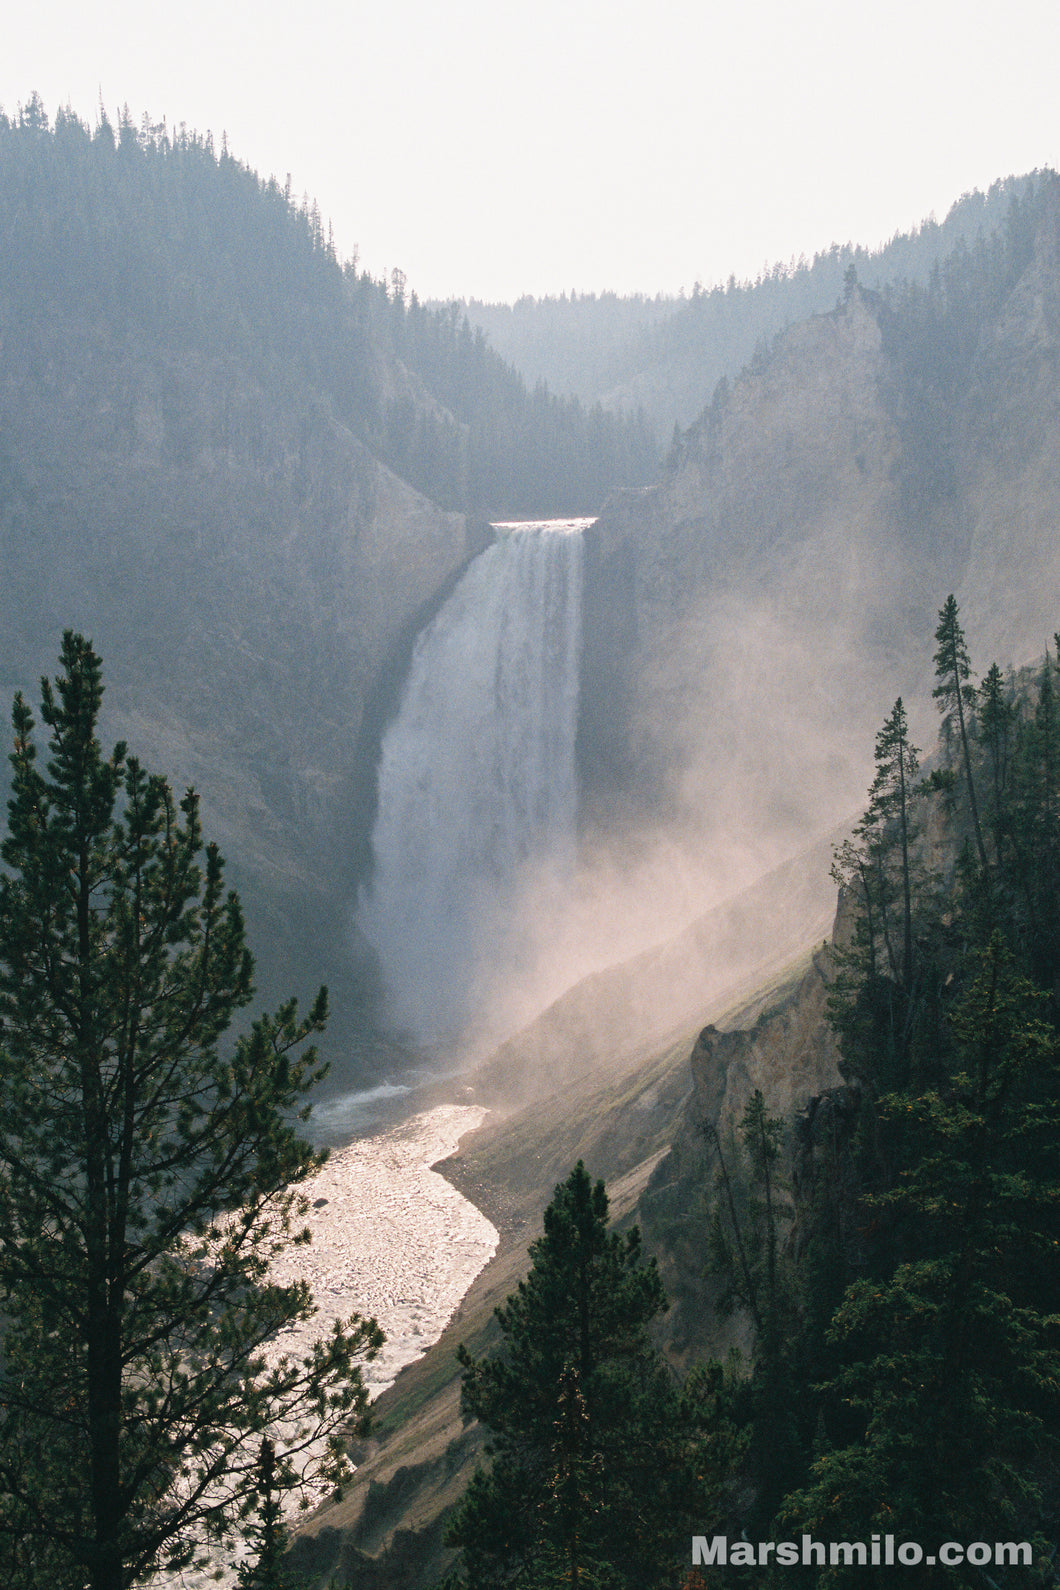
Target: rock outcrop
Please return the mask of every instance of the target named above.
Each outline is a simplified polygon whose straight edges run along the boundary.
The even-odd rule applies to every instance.
[[[723,1143],[730,1143],[753,1091],[761,1089],[768,1114],[792,1122],[824,1095],[842,1087],[837,1043],[827,1017],[827,1003],[834,970],[834,944],[824,943],[814,950],[800,975],[773,993],[763,1009],[738,1011],[724,1031],[711,1023],[700,1031],[690,1054],[692,1085],[669,1153],[660,1161],[640,1199],[637,1212],[650,1248],[656,1253],[672,1305],[666,1328],[673,1356],[679,1362],[690,1362],[707,1351],[717,1354],[731,1346],[748,1347],[745,1322],[719,1319],[716,1307],[719,1288],[706,1267],[706,1244],[715,1198],[715,1165],[704,1134],[704,1126],[715,1130]]]
[[[769,1113],[789,1120],[811,1097],[840,1083],[838,1045],[827,1020],[827,1002],[833,974],[833,954],[829,944],[814,950],[809,963],[793,992],[763,1012],[750,1027],[721,1032],[711,1024],[700,1031],[690,1057],[693,1089],[688,1115],[690,1125],[709,1121],[720,1130],[733,1130],[754,1091],[762,1091]]]
[[[823,838],[746,889],[724,899],[671,938],[578,981],[527,1026],[505,1042],[471,1079],[477,1099],[510,1111],[553,1087],[557,1076],[570,1080],[613,1077],[626,1073],[676,1036],[699,1027],[706,1009],[746,1012],[746,1001],[759,990],[772,988],[789,978],[791,966],[804,957],[808,940],[824,934],[834,911],[834,888],[828,875],[838,831]]]

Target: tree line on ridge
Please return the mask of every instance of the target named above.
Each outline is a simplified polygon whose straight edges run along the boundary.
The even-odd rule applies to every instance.
[[[552,394],[543,382],[530,389],[455,306],[425,308],[395,270],[388,283],[339,260],[318,208],[272,179],[264,181],[205,134],[132,120],[126,108],[114,126],[103,110],[94,130],[62,108],[51,122],[36,94],[13,117],[0,113],[0,297],[6,300],[20,360],[40,363],[39,332],[73,318],[88,335],[105,330],[115,352],[133,343],[145,354],[222,359],[296,406],[321,402],[388,464],[443,507],[493,518],[596,513],[611,489],[648,482],[658,466],[658,448],[646,422]]]

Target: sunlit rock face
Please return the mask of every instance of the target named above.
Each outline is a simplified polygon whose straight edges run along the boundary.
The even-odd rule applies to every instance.
[[[1060,584],[1060,368],[1060,250],[1055,191],[1042,204],[1033,255],[999,302],[970,305],[957,326],[959,360],[916,338],[879,296],[854,287],[838,309],[792,327],[712,404],[676,447],[658,486],[611,501],[587,539],[586,654],[581,756],[587,822],[606,834],[664,818],[672,830],[773,862],[806,831],[857,808],[865,791],[874,732],[899,694],[908,702],[921,744],[933,735],[929,695],[937,611],[952,590],[959,601],[974,662],[1018,663],[1038,654],[1057,626],[1054,595]]]
[[[720,1032],[710,1025],[699,1033],[690,1058],[694,1092],[687,1116],[691,1125],[709,1120],[721,1129],[735,1129],[754,1091],[763,1091],[770,1114],[788,1119],[813,1096],[840,1084],[838,1044],[827,1018],[827,1002],[834,973],[830,950],[823,946],[816,951],[792,999],[744,1031]]]
[[[728,836],[729,844],[763,847],[766,862],[778,861],[815,824],[822,826],[849,807],[863,781],[855,765],[860,740],[836,700],[863,701],[870,724],[887,701],[881,674],[900,648],[904,603],[896,600],[908,562],[901,533],[897,426],[884,401],[886,357],[872,302],[857,293],[844,310],[793,327],[761,369],[748,371],[687,436],[660,486],[638,497],[629,493],[610,504],[591,536],[591,565],[599,571],[599,588],[618,615],[595,610],[592,584],[585,617],[590,668],[617,679],[619,688],[597,696],[600,723],[585,738],[588,788],[601,789],[599,743],[610,748],[611,761],[637,769],[627,785],[632,804],[662,804],[676,825]]]

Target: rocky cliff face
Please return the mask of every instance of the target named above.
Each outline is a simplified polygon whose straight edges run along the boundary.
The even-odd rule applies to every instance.
[[[242,364],[119,342],[111,329],[67,320],[30,331],[13,323],[0,302],[0,532],[4,550],[0,682],[7,699],[19,687],[35,700],[37,676],[52,669],[63,627],[91,634],[105,663],[106,729],[181,787],[193,784],[202,794],[205,832],[219,842],[249,907],[251,943],[263,953],[263,981],[285,986],[330,973],[341,1005],[351,977],[349,909],[373,799],[373,742],[422,617],[490,533],[458,514],[444,513],[387,470],[307,390],[257,378]]]
[[[914,729],[924,735],[915,699],[926,699],[937,610],[951,590],[960,602],[973,657],[1017,664],[1036,654],[1056,626],[1054,594],[1060,578],[1060,424],[1060,254],[1060,198],[1053,183],[1036,211],[1037,232],[1015,284],[950,309],[944,327],[855,287],[842,307],[791,328],[716,400],[683,438],[658,486],[614,499],[590,534],[583,757],[586,825],[601,833],[665,820],[671,830],[775,860],[808,831],[856,809],[863,795],[873,734],[898,694],[914,704]]]
[[[704,1124],[715,1129],[727,1147],[755,1089],[762,1091],[769,1115],[792,1122],[822,1097],[841,1087],[838,1046],[827,1019],[827,1000],[833,974],[832,944],[821,944],[813,953],[804,971],[756,1015],[723,1031],[711,1024],[701,1030],[689,1056],[693,1084],[669,1153],[655,1169],[638,1205],[638,1214],[651,1250],[656,1251],[673,1308],[667,1319],[666,1334],[678,1361],[690,1360],[705,1350],[717,1354],[732,1345],[747,1347],[744,1323],[720,1319],[716,1307],[718,1287],[706,1268],[707,1238],[715,1197],[715,1165],[703,1135]]]
[[[981,637],[984,652],[1004,665],[1019,665],[1038,655],[1060,625],[1060,537],[1056,534],[1060,518],[1060,203],[1047,210],[1036,236],[1032,262],[994,322],[985,328],[978,347],[972,382],[962,409],[956,449],[968,530],[968,553],[957,590],[971,636]]]
[[[857,294],[846,309],[791,329],[765,368],[748,371],[689,435],[661,485],[639,496],[626,495],[608,507],[593,535],[599,589],[620,609],[620,622],[588,612],[587,629],[607,671],[619,674],[622,691],[601,707],[601,739],[629,747],[633,799],[661,795],[678,820],[717,806],[723,790],[717,770],[725,764],[736,784],[753,780],[761,818],[795,831],[811,800],[819,821],[821,788],[833,787],[850,750],[820,709],[839,694],[850,700],[879,668],[880,652],[894,645],[892,611],[903,568],[897,549],[896,425],[884,406],[882,334],[869,302]],[[850,806],[853,789],[848,783],[839,796],[839,810]],[[770,736],[769,766],[760,755],[763,731]],[[588,755],[590,788],[597,788],[596,759]],[[726,796],[725,827],[733,803]]]
[[[827,944],[817,948],[792,994],[762,1014],[751,1026],[723,1032],[708,1025],[699,1034],[689,1059],[694,1087],[687,1118],[689,1128],[707,1121],[725,1131],[735,1128],[752,1093],[761,1090],[770,1114],[790,1119],[813,1096],[840,1084],[838,1045],[827,1019],[827,1001],[833,974],[832,950]]]
[[[807,942],[825,933],[834,910],[834,888],[829,876],[835,834],[830,834],[741,892],[702,914],[674,937],[578,981],[524,1029],[506,1041],[472,1079],[477,1100],[511,1110],[553,1087],[557,1075],[569,1080],[621,1076],[675,1039],[699,1027],[707,1010],[746,1010],[746,1001],[757,990],[774,987],[791,976],[791,967],[805,955]]]

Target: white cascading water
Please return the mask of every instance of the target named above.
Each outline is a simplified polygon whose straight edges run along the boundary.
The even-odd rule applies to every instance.
[[[499,528],[498,538],[472,565],[446,603],[417,641],[398,714],[383,738],[372,882],[359,903],[359,925],[380,956],[394,1019],[422,1042],[450,1038],[480,1021],[492,992],[504,979],[517,978],[530,941],[520,902],[531,882],[569,877],[574,861],[577,792],[575,762],[581,632],[582,520]]]

